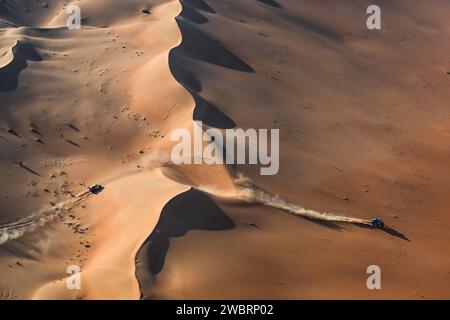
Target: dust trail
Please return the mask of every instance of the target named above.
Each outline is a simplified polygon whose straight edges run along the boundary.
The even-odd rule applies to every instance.
[[[278,195],[273,194],[257,186],[248,178],[241,174],[240,173],[234,181],[236,188],[234,191],[225,191],[205,186],[199,187],[199,189],[217,196],[232,198],[241,200],[252,203],[258,204],[277,209],[279,209],[294,215],[316,220],[336,222],[343,222],[357,224],[372,225],[369,220],[358,218],[339,215],[333,213],[321,212],[305,208],[294,202],[288,200]]]
[[[253,184],[251,180],[240,173],[234,181],[235,187],[235,191],[225,191],[206,186],[200,186],[198,189],[217,196],[237,199],[282,210],[291,214],[317,220],[349,223],[371,225],[370,221],[358,218],[344,216],[307,209],[278,195],[275,195]],[[42,210],[20,219],[6,223],[0,225],[0,245],[2,245],[10,240],[18,239],[26,233],[31,232],[51,221],[59,214],[62,214],[74,208],[83,202],[88,200],[92,195],[88,190],[78,195],[73,198],[46,209]],[[103,180],[101,184],[105,186],[116,181],[143,171],[152,170],[158,168],[176,166],[166,159],[166,155],[156,155],[152,154],[137,161],[129,165],[118,173]]]
[[[50,207],[31,214],[29,216],[5,223],[0,224],[0,246],[11,240],[17,239],[21,237],[26,233],[31,232],[53,220],[58,214],[62,214],[74,208],[83,202],[89,199],[92,195],[89,191],[81,193],[73,198],[59,203],[54,206]],[[131,164],[126,168],[118,173],[107,178],[99,183],[105,186],[111,183],[143,171],[144,170],[150,170],[163,167],[171,166],[172,164],[168,162],[163,162],[163,156],[152,154],[137,161]]]
[[[31,232],[53,220],[58,214],[68,211],[82,202],[86,201],[92,194],[88,192],[84,192],[69,200],[60,203],[52,207],[34,213],[24,218],[22,218],[6,223],[0,225],[0,246],[10,240],[18,239],[26,233]]]

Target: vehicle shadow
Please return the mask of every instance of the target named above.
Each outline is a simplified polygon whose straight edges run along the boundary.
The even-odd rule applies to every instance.
[[[355,224],[362,228],[371,229],[377,229],[390,235],[401,239],[406,241],[410,241],[410,239],[406,237],[406,235],[390,227],[386,226],[386,225],[381,228],[378,228],[371,226],[363,224]]]

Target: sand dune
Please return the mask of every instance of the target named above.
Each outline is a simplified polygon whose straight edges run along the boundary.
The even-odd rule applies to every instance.
[[[185,91],[170,75],[167,60],[169,50],[177,45],[179,34],[174,18],[181,8],[177,1],[159,1],[149,5],[136,1],[120,8],[106,3],[84,1],[80,5],[89,22],[87,27],[79,31],[70,31],[64,28],[63,12],[56,10],[45,19],[28,22],[31,27],[7,30],[6,38],[10,47],[12,40],[31,44],[13,52],[17,62],[4,60],[7,67],[15,64],[16,80],[9,74],[5,74],[9,81],[17,83],[3,91],[9,105],[2,105],[2,149],[9,155],[2,158],[2,177],[12,176],[10,185],[2,184],[2,229],[4,233],[20,224],[25,228],[14,229],[16,240],[5,242],[1,247],[2,274],[13,274],[7,278],[2,277],[1,285],[7,292],[10,287],[15,298],[79,298],[90,299],[109,298],[126,299],[139,298],[139,292],[134,274],[134,256],[157,221],[158,207],[187,187],[169,181],[155,171],[156,154],[164,134],[164,124],[150,117],[151,110],[140,109],[148,97],[135,84],[147,81],[148,73],[142,73],[142,66],[151,64],[153,73],[167,74],[167,79],[173,82],[172,88],[166,81],[164,88],[175,98],[182,97]],[[83,271],[83,293],[66,289],[66,267],[71,264],[80,265]],[[87,185],[104,181],[111,197],[80,198]],[[173,106],[169,100],[165,103],[159,98],[157,110],[165,115]],[[18,271],[27,272],[22,287],[10,279],[16,279]],[[122,227],[125,223],[130,228],[123,231],[123,245],[117,246],[121,236],[113,229]],[[35,247],[36,239],[48,240],[48,245]],[[31,45],[42,59],[39,63],[30,52]],[[127,187],[131,195],[113,192]],[[133,188],[144,188],[150,193],[136,193]],[[133,194],[138,196],[135,208],[131,206]],[[110,8],[111,15],[105,17],[103,7]],[[128,232],[135,233],[135,241],[128,237]],[[49,4],[56,7],[62,5],[62,1]],[[142,233],[134,232],[133,222]],[[152,11],[151,15],[143,13],[144,8]],[[25,267],[17,269],[15,260]],[[45,217],[48,213],[53,219],[49,222]],[[106,255],[96,255],[97,248]],[[163,191],[163,184],[167,184],[167,193]],[[150,190],[141,181],[156,189]],[[152,38],[147,34],[162,34]],[[22,106],[16,114],[16,106]],[[149,209],[155,213],[152,219]],[[116,63],[122,59],[127,63]],[[121,202],[128,204],[122,208]]]
[[[152,293],[155,287],[156,277],[162,270],[165,264],[165,258],[170,247],[171,239],[184,236],[189,232],[193,230],[200,230],[219,231],[234,228],[234,224],[218,206],[206,195],[194,189],[192,189],[175,197],[165,205],[161,213],[159,220],[152,233],[140,249],[136,257],[136,262],[137,266],[136,273],[139,281],[142,298],[146,299],[157,297],[157,293]],[[185,215],[186,211],[194,214]]]
[[[18,77],[21,71],[27,67],[27,60],[36,61],[42,61],[42,59],[36,51],[34,47],[31,43],[24,41],[18,40],[12,48],[12,52],[9,56],[5,55],[6,60],[5,60],[3,65],[0,69],[0,78],[1,80],[0,91],[9,91],[13,90],[17,87]]]
[[[434,79],[435,93],[430,92],[429,86],[410,80],[408,63],[395,58],[397,45],[408,31],[415,14],[403,7],[392,6],[387,14],[391,35],[383,33],[370,40],[361,20],[345,18],[364,11],[368,4],[343,2],[337,15],[325,14],[336,9],[331,3],[314,4],[304,1],[260,1],[262,5],[252,2],[209,2],[210,9],[196,7],[186,0],[178,21],[183,37],[182,45],[172,51],[170,61],[175,78],[196,98],[200,97],[210,106],[201,109],[221,112],[211,120],[202,115],[196,118],[217,127],[281,127],[284,132],[282,151],[283,168],[278,176],[261,178],[252,167],[239,168],[263,189],[288,197],[291,201],[262,192],[258,204],[304,214],[331,211],[359,218],[361,222],[373,215],[380,215],[393,228],[377,233],[361,227],[348,227],[328,220],[292,220],[260,206],[253,207],[238,201],[235,189],[228,192],[205,183],[206,188],[236,225],[233,231],[192,230],[184,236],[172,239],[164,260],[164,268],[156,275],[151,270],[152,254],[143,264],[143,270],[150,268],[151,280],[148,273],[138,273],[143,287],[143,296],[150,298],[321,298],[325,291],[330,298],[412,298],[445,297],[445,288],[438,279],[446,278],[445,268],[428,265],[423,262],[438,259],[448,265],[444,252],[447,245],[438,242],[447,238],[444,231],[450,224],[432,198],[411,201],[420,189],[437,190],[422,179],[439,179],[442,170],[433,170],[424,163],[437,160],[435,152],[420,163],[411,163],[405,168],[403,147],[415,140],[415,150],[407,158],[417,159],[430,138],[426,122],[437,122],[436,113],[448,120],[442,89],[446,80],[444,65],[416,71],[424,78]],[[388,287],[378,293],[368,291],[364,284],[365,268],[376,261],[387,269]],[[442,40],[437,33],[432,36],[423,34],[420,42],[404,40],[405,52],[414,47],[415,54],[409,66]],[[423,215],[424,206],[432,217],[440,216],[442,227],[434,241],[429,231],[434,222]],[[439,111],[426,112],[419,103],[426,96]],[[414,275],[433,269],[433,275],[419,279]],[[432,244],[436,250],[424,252],[419,249]],[[201,44],[193,47],[191,39],[202,39]],[[231,194],[233,201],[223,198],[223,194]],[[272,255],[282,247],[284,254]],[[405,93],[414,90],[414,99]],[[362,250],[355,247],[354,242],[360,242]],[[399,13],[406,9],[410,18]],[[337,278],[324,277],[325,272]],[[305,210],[298,203],[315,211]],[[191,216],[199,210],[189,210]],[[434,72],[440,68],[441,77]],[[406,178],[410,173],[417,178]],[[401,16],[400,23],[393,21]],[[381,98],[376,92],[385,93]]]
[[[383,29],[374,33],[365,28],[367,1],[237,0],[160,0],[154,1],[86,0],[67,2],[60,0],[0,0],[0,174],[4,183],[0,184],[0,299],[310,299],[327,298],[400,299],[448,298],[449,261],[448,171],[449,69],[446,53],[450,49],[446,17],[450,7],[444,0],[429,5],[417,0],[383,2]],[[280,172],[274,176],[260,176],[257,165],[174,165],[170,160],[171,132],[182,127],[193,133],[196,121],[202,121],[205,128],[280,128]],[[366,289],[366,267],[375,264],[383,269],[383,291]],[[65,27],[68,6],[80,6],[83,29],[71,31]],[[66,268],[71,265],[81,266],[82,290],[68,290]],[[370,228],[368,219],[379,215],[389,226],[381,230]],[[105,184],[105,191],[97,196],[86,193],[88,184]]]

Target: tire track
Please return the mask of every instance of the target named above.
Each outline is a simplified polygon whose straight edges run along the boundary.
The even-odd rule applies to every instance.
[[[24,218],[22,218],[6,223],[0,224],[0,246],[11,240],[17,239],[24,235],[25,233],[33,231],[38,227],[42,226],[54,219],[59,214],[71,210],[83,202],[88,200],[93,194],[88,191],[86,191],[69,200],[60,203],[50,208],[47,208],[32,214]]]
[[[73,198],[59,203],[49,208],[46,208],[31,214],[26,217],[14,220],[6,223],[0,224],[0,246],[11,240],[18,239],[26,233],[31,232],[53,220],[58,214],[62,214],[73,209],[94,196],[90,191],[86,191],[77,195]],[[163,167],[171,166],[171,164],[164,162],[165,163],[152,164],[146,167],[136,168],[135,164],[131,165],[130,169],[122,171],[122,172],[104,180],[101,184],[105,186],[129,176],[143,171],[144,170],[151,170]]]

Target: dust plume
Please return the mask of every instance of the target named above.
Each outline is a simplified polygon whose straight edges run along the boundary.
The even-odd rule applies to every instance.
[[[207,186],[198,187],[199,189],[208,193],[221,197],[232,198],[281,210],[294,215],[316,220],[336,222],[371,225],[369,220],[364,219],[339,215],[332,213],[315,211],[315,210],[305,208],[294,202],[288,200],[281,196],[273,194],[257,186],[247,177],[241,173],[233,180],[236,187],[235,191],[224,191],[213,187]]]

